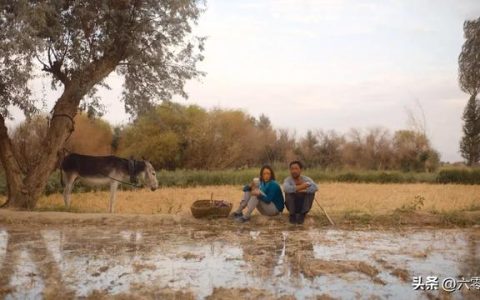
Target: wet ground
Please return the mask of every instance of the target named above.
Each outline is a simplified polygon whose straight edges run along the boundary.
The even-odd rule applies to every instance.
[[[48,227],[0,226],[0,296],[7,299],[64,298],[146,297],[203,299],[208,298],[289,298],[306,299],[328,297],[349,299],[356,298],[428,299],[437,297],[459,299],[464,298],[479,299],[479,290],[466,288],[450,293],[442,291],[421,291],[412,289],[412,276],[437,276],[440,284],[444,278],[467,279],[480,276],[480,229],[423,229],[408,228],[381,230],[306,229],[291,227],[256,229],[249,227],[228,227],[216,225],[192,226],[163,226],[139,230],[92,226],[71,228],[64,226]]]

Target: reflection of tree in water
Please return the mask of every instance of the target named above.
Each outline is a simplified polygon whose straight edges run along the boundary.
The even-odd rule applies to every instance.
[[[33,279],[31,281],[42,282],[46,287],[43,291],[43,297],[48,298],[73,298],[73,292],[67,289],[63,283],[61,274],[55,259],[47,248],[46,244],[39,230],[35,229],[27,231],[8,230],[6,251],[2,266],[0,266],[0,296],[3,297],[11,293],[20,292],[26,292],[15,290],[10,284],[15,277],[14,276],[18,269],[25,267],[25,262],[19,259],[30,259],[34,265],[38,274],[32,272],[27,275]],[[26,253],[27,257],[21,256],[22,252]]]
[[[465,278],[465,280],[469,280],[473,277],[480,277],[480,231],[473,231],[473,229],[470,233],[466,234],[467,246],[465,250],[465,255],[459,265],[460,272],[459,276]],[[480,294],[480,290],[472,289],[474,290],[467,290],[463,289],[463,297],[470,299],[479,299]]]
[[[177,235],[185,234],[182,230],[163,232],[156,230],[139,231],[133,230],[108,230],[89,227],[71,230],[67,229],[53,230],[33,230],[26,228],[19,230],[10,230],[7,235],[5,256],[0,259],[0,300],[9,295],[14,298],[36,298],[41,297],[49,299],[74,299],[80,287],[90,288],[90,284],[102,278],[108,278],[108,282],[104,281],[108,287],[123,285],[119,281],[126,275],[153,269],[156,265],[143,263],[144,259],[148,258],[157,253],[175,252]],[[160,294],[148,294],[156,292],[140,283],[136,284],[134,292],[147,298],[160,297],[164,294],[168,296],[169,291],[164,291]],[[90,295],[103,295],[103,289],[93,288]],[[173,292],[174,298],[178,293],[178,298],[183,299],[186,293],[182,292]]]
[[[6,239],[6,252],[0,267],[0,298],[9,294],[17,292],[22,293],[17,287],[22,284],[14,281],[18,280],[15,274],[19,270],[30,273],[22,275],[20,279],[31,278],[32,286],[38,286],[44,298],[73,298],[74,292],[68,289],[62,278],[62,271],[69,272],[70,270],[62,270],[62,266],[75,265],[75,261],[80,261],[82,257],[93,257],[99,261],[104,260],[105,269],[115,265],[122,259],[130,261],[151,251],[158,244],[157,235],[143,235],[137,231],[130,231],[110,232],[105,235],[105,230],[99,232],[91,228],[87,230],[24,230],[9,230]],[[29,261],[33,264],[33,268],[28,267]],[[45,288],[42,292],[43,284]]]
[[[467,246],[465,250],[465,256],[463,260],[460,265],[461,276],[469,277],[480,276],[480,232],[471,231],[471,233],[466,235],[467,242]]]

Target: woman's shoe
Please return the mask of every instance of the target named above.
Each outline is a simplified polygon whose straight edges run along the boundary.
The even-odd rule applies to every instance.
[[[238,218],[243,217],[243,213],[241,212],[233,212],[231,215],[232,218]]]
[[[241,222],[239,223],[244,223],[249,221],[251,219],[244,216],[242,216],[237,218],[236,217],[236,221]]]

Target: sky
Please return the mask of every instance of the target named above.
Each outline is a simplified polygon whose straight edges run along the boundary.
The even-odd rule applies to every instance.
[[[205,60],[199,64],[199,69],[207,73],[206,77],[186,83],[189,99],[175,98],[179,103],[196,104],[206,108],[216,107],[241,109],[257,117],[263,113],[270,118],[274,127],[295,130],[300,136],[310,129],[334,130],[343,133],[352,128],[365,129],[379,126],[394,130],[408,128],[407,108],[420,117],[422,106],[425,116],[427,133],[434,148],[440,152],[442,161],[460,161],[459,144],[462,133],[462,115],[468,96],[460,90],[458,83],[458,56],[464,41],[463,24],[465,20],[480,18],[480,0],[244,0],[240,1],[222,0],[207,0],[205,13],[201,17],[194,32],[207,38],[204,54]],[[107,110],[105,118],[113,124],[122,124],[129,120],[120,101],[121,81],[113,75],[107,79],[113,89],[99,93]],[[50,106],[56,98],[56,93],[46,92]]]

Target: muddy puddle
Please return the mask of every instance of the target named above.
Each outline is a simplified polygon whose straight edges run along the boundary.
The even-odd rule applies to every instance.
[[[89,227],[77,228],[59,227],[44,229],[0,226],[0,298],[13,299],[38,299],[61,295],[66,298],[138,296],[162,298],[158,293],[166,290],[171,291],[171,298],[205,299],[210,297],[218,299],[233,297],[242,298],[278,298],[315,299],[321,296],[346,299],[359,298],[426,299],[446,296],[453,299],[479,298],[479,290],[465,288],[449,293],[442,291],[441,285],[436,291],[413,290],[412,276],[434,276],[441,280],[448,277],[469,279],[480,276],[480,229],[420,229],[364,230],[267,228],[263,229],[236,228],[171,226],[140,230],[109,229],[105,227]]]

